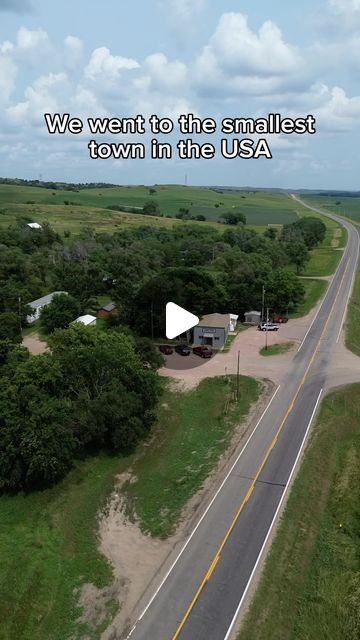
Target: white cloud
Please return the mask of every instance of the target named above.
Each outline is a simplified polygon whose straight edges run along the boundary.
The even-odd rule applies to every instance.
[[[314,109],[314,113],[317,118],[319,126],[334,131],[352,130],[359,122],[360,118],[360,96],[348,97],[343,88],[337,86],[330,88],[325,85],[314,87],[314,99],[318,104]]]
[[[163,53],[156,53],[149,56],[145,59],[144,66],[150,77],[149,82],[154,88],[160,90],[176,88],[179,89],[184,88],[187,80],[187,66],[183,63],[178,61],[170,62]]]
[[[140,65],[136,60],[119,56],[114,56],[110,53],[109,49],[105,47],[101,47],[94,50],[91,56],[90,61],[85,70],[85,76],[91,80],[102,80],[105,82],[115,82],[119,79],[121,71],[137,69]]]
[[[196,83],[204,89],[218,93],[228,93],[232,89],[233,93],[256,94],[267,94],[276,90],[286,81],[302,72],[303,63],[301,57],[295,48],[284,41],[280,29],[271,21],[264,22],[258,33],[251,31],[248,25],[248,20],[246,16],[240,13],[227,13],[222,15],[216,30],[209,42],[204,48],[196,64]]]
[[[47,45],[49,41],[47,33],[41,29],[36,30],[32,31],[22,26],[17,33],[17,45],[19,49],[25,50],[38,48],[43,45]]]
[[[7,114],[11,122],[18,125],[37,124],[43,121],[43,116],[45,112],[54,113],[59,110],[63,112],[67,102],[67,93],[69,89],[68,80],[66,73],[62,72],[57,74],[51,73],[45,76],[40,77],[30,86],[25,91],[25,100],[7,108]]]
[[[351,14],[360,12],[360,0],[329,0],[329,6],[331,10],[335,13],[340,14]]]

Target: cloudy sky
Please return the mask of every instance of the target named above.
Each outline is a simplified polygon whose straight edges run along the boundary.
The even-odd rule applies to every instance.
[[[297,3],[280,0],[181,0],[105,0],[96,4],[85,0],[63,0],[55,3],[44,0],[0,0],[0,176],[72,181],[105,181],[117,183],[183,183],[187,174],[189,184],[208,184],[267,187],[359,189],[360,107],[360,0],[303,0]],[[317,119],[317,134],[313,136],[281,136],[270,139],[274,160],[223,160],[219,154],[211,161],[181,161],[176,158],[166,161],[90,160],[86,145],[91,137],[86,130],[81,136],[49,136],[43,117],[44,112],[68,112],[75,117],[152,115],[176,118],[183,112],[219,119],[228,116],[260,117],[274,111],[295,117],[313,113]]]

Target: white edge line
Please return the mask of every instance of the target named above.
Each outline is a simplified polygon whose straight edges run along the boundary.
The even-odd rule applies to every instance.
[[[353,275],[349,292],[347,299],[345,308],[336,342],[336,344],[338,344],[343,328],[348,311],[348,309],[349,301],[352,295],[354,289],[355,279],[357,272],[358,262],[359,264],[360,245],[358,241],[357,250],[357,254],[356,263]]]
[[[187,540],[155,592],[147,605],[132,628],[129,634],[125,639],[128,640],[134,632],[137,625],[145,615],[160,591],[190,542],[214,503],[219,494],[222,490],[247,447],[268,410],[280,389],[280,384],[275,391],[269,402],[249,437],[233,464],[211,501]]]
[[[224,640],[230,640],[230,637],[233,631],[239,615],[242,606],[249,589],[254,576],[274,526],[293,477],[296,468],[301,455],[309,432],[317,410],[323,392],[322,388],[318,397],[311,417],[303,440],[294,464],[274,516],[269,528],[265,539],[251,574],[241,599],[231,623]]]

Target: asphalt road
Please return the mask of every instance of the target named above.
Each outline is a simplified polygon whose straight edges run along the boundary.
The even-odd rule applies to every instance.
[[[131,631],[131,640],[228,640],[270,531],[292,475],[324,388],[333,348],[339,338],[348,302],[359,252],[359,236],[357,230],[348,222],[338,219],[348,230],[348,243],[338,269],[331,283],[323,303],[308,333],[294,358],[287,383],[279,389],[233,467],[219,493],[188,541],[186,546],[157,592],[147,605],[141,617]]]

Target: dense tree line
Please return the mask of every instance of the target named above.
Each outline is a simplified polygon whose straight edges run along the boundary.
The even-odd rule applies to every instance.
[[[154,369],[144,367],[131,337],[118,330],[107,332],[76,325],[70,329],[56,331],[50,342],[51,352],[40,356],[30,356],[27,350],[5,341],[0,341],[0,490],[32,489],[51,485],[64,476],[71,467],[75,458],[102,449],[121,453],[131,451],[150,430],[158,395],[158,378]]]
[[[95,308],[97,296],[107,292],[118,303],[121,310],[119,321],[144,336],[160,336],[164,334],[164,305],[169,299],[200,314],[231,311],[242,315],[251,308],[260,308],[263,284],[269,293],[269,302],[273,311],[284,312],[295,308],[303,299],[304,289],[295,272],[301,273],[310,257],[310,250],[325,238],[326,227],[319,218],[304,217],[280,230],[269,227],[264,234],[259,234],[243,225],[231,225],[224,231],[205,225],[182,224],[173,228],[143,226],[116,233],[96,233],[91,229],[86,229],[78,236],[61,238],[46,224],[41,231],[24,229],[23,219],[9,229],[0,233],[0,313],[19,313],[19,297],[21,297],[22,324],[26,316],[26,303],[52,290],[66,290],[71,297],[62,304],[68,307],[61,321],[59,313],[46,312],[53,318],[43,319],[46,332],[66,326],[78,315]]]
[[[304,290],[296,271],[301,272],[309,257],[309,251],[325,237],[326,228],[317,218],[305,218],[280,230],[269,228],[263,235],[248,229],[244,223],[230,225],[225,231],[206,225],[181,224],[172,228],[141,226],[116,233],[97,233],[89,227],[76,237],[66,234],[62,238],[45,223],[40,231],[26,228],[27,218],[21,217],[8,229],[0,232],[0,490],[28,489],[50,485],[64,476],[76,458],[101,449],[119,452],[131,450],[150,431],[159,391],[156,369],[161,365],[161,357],[148,337],[164,335],[166,303],[171,300],[199,315],[215,312],[237,312],[240,316],[249,310],[261,308],[262,288],[266,287],[269,307],[278,312],[294,309],[303,300]],[[50,352],[40,356],[32,356],[21,345],[21,330],[29,310],[27,302],[55,290],[64,290],[69,295],[58,295],[42,314],[41,321],[44,331],[49,334]],[[109,319],[107,330],[70,324],[77,316],[96,308],[96,297],[106,293],[119,304],[120,315]]]

